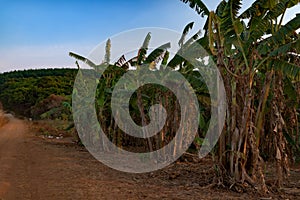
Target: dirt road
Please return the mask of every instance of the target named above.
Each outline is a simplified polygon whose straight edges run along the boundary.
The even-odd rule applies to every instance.
[[[13,199],[117,199],[122,185],[131,184],[122,180],[121,174],[105,167],[95,160],[85,151],[73,145],[70,147],[66,147],[66,144],[55,143],[51,141],[47,141],[37,137],[29,132],[25,122],[15,119],[0,129],[0,200]],[[113,171],[112,176],[116,178],[113,183],[108,172]],[[126,193],[122,193],[124,200],[128,197]]]
[[[24,136],[26,129],[23,123],[14,119],[13,121],[2,128],[0,134],[0,181],[0,197],[6,197],[12,199],[22,194],[25,194],[25,192],[28,188],[27,187],[32,183],[24,183],[24,180],[29,176],[28,172],[31,170],[27,168],[27,163],[31,161],[28,157],[28,148],[24,148],[26,143]],[[21,154],[22,156],[21,161],[20,158]],[[14,192],[18,190],[18,193]]]
[[[162,170],[156,172],[144,174],[135,174],[123,173],[109,168],[94,159],[85,149],[67,141],[59,141],[55,139],[48,139],[37,136],[29,130],[27,123],[20,120],[14,119],[0,129],[0,200],[31,199],[123,199],[225,199],[258,199],[256,195],[244,193],[240,194],[225,190],[210,189],[206,187],[213,175],[205,163],[198,163],[194,165],[185,163],[176,163]]]

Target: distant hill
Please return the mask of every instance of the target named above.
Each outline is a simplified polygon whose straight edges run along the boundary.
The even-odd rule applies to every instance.
[[[13,112],[18,115],[29,117],[31,117],[31,108],[39,103],[51,95],[58,95],[64,97],[70,101],[71,100],[70,96],[72,93],[74,81],[78,70],[76,69],[65,69],[47,69],[27,70],[8,72],[0,74],[0,102],[2,102],[4,110]]]

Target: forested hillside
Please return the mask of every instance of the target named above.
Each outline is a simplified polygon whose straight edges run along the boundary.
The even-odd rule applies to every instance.
[[[61,96],[66,102],[70,102],[71,99],[70,96],[72,92],[74,80],[76,75],[77,71],[76,69],[40,69],[36,70],[28,70],[8,72],[0,74],[0,101],[3,104],[4,110],[13,112],[17,115],[28,117],[37,117],[32,115],[32,110],[34,106],[40,103],[44,100],[52,95],[52,98],[56,96]]]

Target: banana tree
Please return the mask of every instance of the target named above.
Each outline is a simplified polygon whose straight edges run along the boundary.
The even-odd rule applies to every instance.
[[[238,14],[242,4],[242,0],[235,0],[221,1],[215,11],[209,11],[201,0],[181,0],[207,19],[204,27],[205,33],[197,42],[209,51],[222,75],[226,91],[228,104],[227,119],[222,136],[219,140],[218,147],[219,167],[224,174],[229,174],[230,186],[237,186],[247,182],[254,187],[258,186],[263,193],[268,191],[265,182],[265,176],[263,170],[263,160],[260,153],[260,147],[262,142],[261,138],[267,134],[266,126],[267,114],[274,116],[270,122],[272,125],[270,131],[275,139],[276,152],[273,156],[277,161],[278,178],[277,183],[281,186],[283,177],[288,174],[288,156],[286,152],[286,140],[282,133],[285,125],[282,115],[284,107],[284,97],[283,93],[284,79],[288,78],[295,82],[300,80],[300,71],[299,62],[294,61],[299,59],[299,38],[295,31],[300,28],[300,15],[298,14],[283,26],[283,19],[286,11],[297,4],[300,0],[281,0],[277,1],[257,0],[241,14]]]
[[[169,59],[170,53],[167,51],[171,44],[167,43],[160,46],[148,54],[148,48],[152,34],[148,33],[136,56],[127,60],[123,54],[114,64],[110,64],[110,49],[111,47],[110,40],[107,41],[105,55],[103,64],[108,66],[99,80],[98,87],[96,91],[96,106],[98,114],[98,118],[104,131],[109,134],[108,137],[115,142],[120,140],[120,133],[116,126],[111,112],[110,105],[111,101],[110,97],[115,85],[123,74],[128,71],[131,66],[138,69],[143,68],[150,71],[145,76],[151,75],[155,76],[168,66],[175,68],[180,65],[180,71],[192,85],[197,95],[200,102],[203,102],[205,108],[210,104],[209,95],[207,89],[200,75],[189,68],[189,63],[176,54],[173,58]],[[148,138],[141,143],[147,144],[149,152],[155,149],[159,149],[172,140],[177,132],[180,122],[180,107],[173,93],[169,90],[161,86],[145,85],[137,90],[132,97],[130,102],[131,116],[138,125],[144,126],[149,123],[149,116],[146,115],[150,106],[158,103],[167,109],[168,116],[165,125],[160,132],[153,138],[145,137]],[[188,32],[192,27],[194,23],[190,23],[184,30],[179,41],[180,51],[184,51],[189,46],[194,43],[199,36],[198,32],[191,38],[185,41]],[[70,52],[70,56],[84,62],[96,70],[101,68],[101,64],[97,65],[85,57]],[[140,144],[141,142],[135,138],[123,134],[123,144]],[[202,109],[200,120],[201,128],[203,132],[208,118],[202,114],[210,109]],[[161,118],[163,111],[160,110],[157,117],[158,121],[163,121]],[[176,144],[179,148],[183,144]],[[176,148],[174,148],[174,156],[176,153]],[[144,76],[142,72],[139,76]],[[146,132],[143,137],[147,136]],[[176,84],[176,79],[173,83]]]
[[[70,51],[70,56],[71,56],[86,63],[88,65],[96,70],[100,70],[105,67],[106,69],[103,73],[102,77],[99,80],[98,87],[96,91],[96,106],[98,114],[98,118],[104,131],[108,133],[109,138],[113,140],[114,142],[119,141],[120,144],[120,131],[117,127],[112,115],[110,107],[111,100],[110,97],[115,85],[118,81],[129,69],[129,67],[142,68],[146,68],[150,70],[156,69],[156,65],[162,60],[168,57],[167,49],[170,48],[170,43],[167,43],[155,49],[147,55],[148,46],[150,41],[151,37],[150,33],[148,33],[141,47],[138,52],[137,56],[132,58],[127,61],[123,54],[118,61],[114,64],[110,64],[110,52],[111,44],[110,40],[107,41],[106,46],[106,52],[103,63],[97,65],[88,59],[84,57],[71,52]],[[137,106],[138,109],[133,109],[135,113],[132,115],[135,117],[135,121],[139,121],[139,116],[141,119],[141,125],[145,126],[149,121],[145,113],[147,112],[147,108],[145,108],[145,99],[141,89],[138,89],[136,92],[135,102],[137,102],[136,105],[131,105],[131,108],[135,108]],[[147,142],[149,151],[153,151],[153,142],[151,138],[147,137]],[[145,89],[147,91],[152,91],[152,97],[149,99],[153,99],[153,95],[158,94],[159,90],[154,91],[152,90],[156,90],[152,87],[147,86]],[[133,139],[132,137],[129,137],[129,141]],[[144,136],[147,136],[147,133],[144,133]],[[126,143],[135,143],[131,141]],[[110,116],[110,120],[108,120],[108,116]],[[162,145],[157,145],[158,147]]]

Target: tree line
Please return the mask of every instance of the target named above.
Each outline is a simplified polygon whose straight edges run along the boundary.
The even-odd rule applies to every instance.
[[[48,97],[53,94],[65,97],[69,96],[68,101],[70,104],[71,100],[70,96],[72,93],[73,85],[77,71],[76,69],[38,69],[36,70],[25,70],[19,71],[7,72],[0,74],[0,103],[2,101],[3,109],[8,111],[13,112],[17,115],[28,117],[35,117],[37,116],[32,116],[31,109],[40,102]]]

